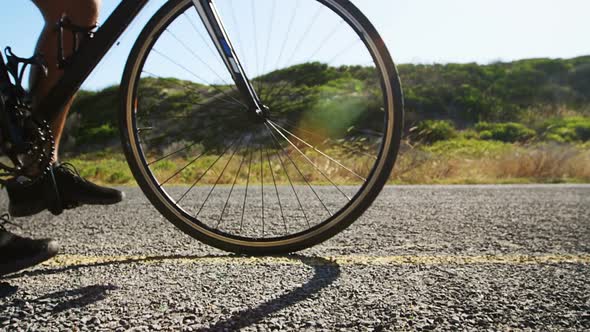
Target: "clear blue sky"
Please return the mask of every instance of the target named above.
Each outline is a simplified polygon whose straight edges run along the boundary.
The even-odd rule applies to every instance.
[[[425,63],[472,62],[485,63],[537,57],[566,58],[590,54],[589,34],[590,30],[590,1],[586,0],[370,0],[353,0],[375,24],[385,40],[394,58],[397,63]],[[3,9],[0,13],[0,46],[11,45],[16,54],[31,55],[37,35],[43,24],[37,9],[27,0],[10,0],[3,4]],[[84,85],[85,89],[96,89],[118,83],[129,51],[141,27],[165,0],[152,0],[122,39],[120,44],[101,64]],[[121,0],[103,0],[102,22]],[[237,3],[242,0],[232,0]]]

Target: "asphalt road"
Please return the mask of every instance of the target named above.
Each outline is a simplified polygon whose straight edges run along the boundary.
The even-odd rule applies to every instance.
[[[122,204],[111,207],[85,207],[54,217],[45,213],[30,219],[19,219],[20,233],[59,239],[64,254],[40,267],[0,280],[0,330],[12,331],[27,330],[234,330],[238,328],[249,330],[421,330],[440,329],[507,330],[590,330],[590,186],[424,186],[426,187],[388,187],[371,209],[348,230],[322,245],[289,257],[255,258],[234,257],[201,244],[178,231],[155,211],[137,188],[125,188],[128,199]]]

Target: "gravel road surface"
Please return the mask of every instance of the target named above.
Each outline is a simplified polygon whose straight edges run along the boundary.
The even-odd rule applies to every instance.
[[[262,258],[235,257],[202,244],[178,231],[153,208],[137,188],[124,188],[127,194],[126,202],[110,207],[85,207],[54,217],[47,213],[17,220],[22,229],[7,226],[15,232],[31,236],[57,238],[62,246],[62,255],[41,266],[0,280],[0,330],[10,331],[117,330],[253,330],[458,330],[590,330],[590,186],[576,185],[551,186],[410,186],[388,187],[369,211],[346,231],[326,243],[293,256]],[[0,203],[6,205],[6,198],[2,195]]]

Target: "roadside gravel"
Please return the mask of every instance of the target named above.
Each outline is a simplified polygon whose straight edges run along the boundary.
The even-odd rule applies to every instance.
[[[58,218],[45,214],[18,221],[24,229],[16,231],[30,235],[55,237],[60,240],[65,256],[106,258],[103,263],[53,263],[0,280],[0,331],[39,330],[234,330],[238,328],[255,331],[278,330],[429,330],[433,329],[456,330],[590,330],[590,235],[590,186],[561,186],[416,186],[388,187],[372,208],[347,231],[321,245],[285,259],[264,259],[252,262],[240,257],[228,259],[226,254],[197,242],[178,231],[155,211],[137,188],[125,188],[128,199],[122,204],[111,207],[87,207],[67,212]],[[486,263],[485,258],[519,256],[556,256],[557,262],[540,264],[528,262]],[[415,259],[413,264],[381,263],[374,258],[401,256]],[[365,258],[344,265],[330,260],[331,256]],[[584,263],[559,262],[559,257],[587,257]],[[483,257],[481,262],[464,264],[456,257]],[[449,263],[429,263],[426,257],[448,257]],[[107,262],[107,257],[129,258],[123,261]]]

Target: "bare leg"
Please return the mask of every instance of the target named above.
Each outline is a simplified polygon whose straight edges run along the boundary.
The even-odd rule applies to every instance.
[[[32,0],[40,10],[45,20],[45,26],[39,38],[36,48],[36,52],[42,53],[48,65],[48,75],[44,76],[38,69],[33,69],[31,73],[30,80],[31,91],[33,96],[33,108],[40,113],[48,111],[35,108],[38,104],[49,92],[55,85],[63,75],[63,71],[58,68],[58,56],[57,47],[58,33],[56,25],[64,13],[71,20],[73,24],[86,27],[96,24],[99,12],[101,0]],[[67,104],[63,111],[51,125],[56,144],[54,160],[57,160],[59,144],[67,117],[72,101],[71,99]],[[70,55],[72,50],[72,44],[71,32],[66,30],[64,33],[64,51],[66,57]]]
[[[119,190],[99,186],[82,179],[71,165],[65,164],[53,164],[52,169],[52,177],[45,177],[29,185],[16,182],[12,185],[6,187],[9,198],[9,213],[13,216],[21,217],[33,215],[46,209],[55,214],[59,214],[65,209],[70,209],[85,205],[104,205],[115,204],[123,200],[124,194]],[[37,45],[37,52],[42,53],[47,63],[49,72],[47,76],[43,76],[38,70],[31,73],[31,89],[33,96],[33,108],[35,112],[40,113],[51,111],[37,108],[40,102],[62,77],[63,73],[58,67],[58,58],[57,41],[58,33],[56,25],[62,15],[66,15],[75,26],[89,27],[96,23],[100,4],[100,0],[33,0],[44,16],[45,26]],[[58,118],[51,124],[56,140],[59,144],[67,115],[72,102],[71,99]],[[70,31],[64,37],[64,45],[65,57],[69,56],[72,50],[72,36]],[[47,186],[51,186],[54,191],[48,193]],[[57,161],[57,143],[56,152],[53,160]],[[58,196],[52,193],[57,190]]]

